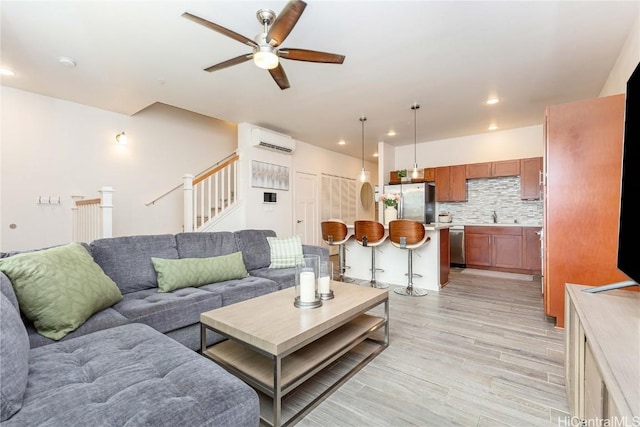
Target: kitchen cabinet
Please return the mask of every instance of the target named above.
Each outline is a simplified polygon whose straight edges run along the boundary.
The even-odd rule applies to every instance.
[[[566,283],[577,283],[593,286],[601,285],[629,279],[617,267],[617,254],[622,150],[624,122],[624,95],[621,94],[548,107],[545,112],[545,136],[544,225],[544,306],[546,314],[556,318],[556,326],[564,328],[564,289]]]
[[[501,271],[531,274],[541,274],[540,244],[539,235],[540,227],[500,226],[465,226],[465,248],[466,266],[473,268],[489,269]]]
[[[469,179],[484,178],[499,177],[516,176],[520,175],[520,162],[519,158],[514,160],[511,160],[492,162],[469,164],[465,165],[466,169],[466,178]]]
[[[520,159],[521,194],[521,199],[526,200],[537,200],[541,198],[542,190],[542,181],[543,161],[543,157],[536,157],[534,158]]]
[[[487,178],[491,177],[491,165],[492,164],[489,162],[484,163],[466,164],[466,175],[467,179]]]
[[[517,159],[513,160],[494,162],[492,162],[492,177],[501,177],[516,176],[520,175],[520,161]]]
[[[456,166],[435,167],[436,201],[441,202],[467,201],[466,176],[466,165],[458,165]]]
[[[532,271],[539,275],[541,271],[542,260],[540,235],[541,231],[541,227],[523,227],[522,232],[524,244],[523,255],[523,269]]]
[[[425,182],[435,182],[435,168],[424,168],[424,172],[423,173]]]

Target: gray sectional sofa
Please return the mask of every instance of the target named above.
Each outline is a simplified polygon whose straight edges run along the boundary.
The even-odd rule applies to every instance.
[[[272,230],[243,230],[234,232],[192,233],[108,238],[96,240],[84,246],[94,261],[117,286],[122,296],[118,302],[93,314],[76,329],[57,340],[42,336],[24,315],[10,279],[0,271],[0,387],[2,426],[45,426],[101,425],[154,426],[169,425],[210,426],[256,426],[259,421],[259,402],[254,390],[197,352],[200,346],[199,313],[293,286],[293,268],[270,269],[271,249],[268,239],[276,237]],[[248,276],[194,287],[183,287],[167,292],[159,292],[156,268],[152,259],[175,260],[220,257],[241,252]],[[326,247],[302,245],[303,253],[318,255],[325,260],[329,259]],[[223,338],[210,332],[206,339],[209,345]],[[2,259],[16,254],[0,253]]]

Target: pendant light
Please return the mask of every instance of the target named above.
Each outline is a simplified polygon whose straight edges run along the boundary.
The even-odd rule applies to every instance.
[[[367,180],[367,175],[364,164],[364,124],[367,119],[364,115],[359,118],[359,119],[361,123],[362,131],[362,167],[360,175],[360,181],[362,182],[366,182]]]
[[[412,178],[417,180],[419,173],[418,175],[417,154],[417,111],[421,106],[415,102],[411,107],[414,112],[414,165],[412,173]]]

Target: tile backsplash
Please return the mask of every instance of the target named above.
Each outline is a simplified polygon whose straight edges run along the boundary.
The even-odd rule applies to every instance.
[[[467,202],[438,202],[436,208],[436,213],[449,212],[452,216],[452,223],[457,224],[463,224],[468,225],[493,223],[492,213],[496,212],[498,223],[512,223],[516,222],[523,225],[532,225],[541,226],[543,221],[543,200],[520,200],[520,177],[499,177],[501,178],[477,179],[467,180]]]

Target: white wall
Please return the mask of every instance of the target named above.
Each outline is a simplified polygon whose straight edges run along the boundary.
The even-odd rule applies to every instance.
[[[418,143],[416,153],[418,164],[420,168],[494,161],[533,157],[541,157],[544,151],[543,132],[543,125],[537,125],[517,129],[492,132],[449,139]],[[392,170],[405,169],[412,169],[414,160],[414,145],[395,147],[395,162]],[[386,180],[388,180],[388,171],[386,171]],[[541,122],[544,117],[541,111]]]
[[[258,127],[248,123],[239,123],[238,128],[238,148],[241,158],[240,166],[242,177],[239,193],[243,201],[245,220],[241,228],[272,229],[280,236],[292,235],[294,231],[295,181],[295,172],[302,172],[316,176],[317,200],[317,217],[320,218],[321,190],[321,173],[353,178],[357,176],[361,168],[361,159],[354,158],[299,141],[295,141],[296,147],[293,154],[284,154],[251,146],[251,129]],[[258,188],[251,187],[251,164],[253,160],[289,167],[289,191]],[[277,204],[263,204],[263,192],[275,192],[277,196]],[[369,162],[365,162],[365,169],[371,173],[371,182],[377,182],[376,164]]]
[[[626,92],[626,83],[631,74],[640,62],[640,18],[637,18],[617,59],[615,64],[610,73],[606,82],[601,91],[600,96],[602,97]]]
[[[7,87],[2,87],[1,111],[0,182],[1,205],[0,210],[0,250],[20,250],[69,242],[71,238],[71,195],[78,193],[90,198],[98,197],[97,189],[105,185],[114,187],[114,235],[173,233],[181,231],[182,221],[181,190],[148,208],[145,204],[180,183],[183,174],[200,172],[237,148],[237,125],[161,104],[156,104],[131,117]],[[36,199],[40,196],[61,196],[62,205],[36,205]],[[125,130],[129,142],[127,146],[117,146],[114,135]]]

